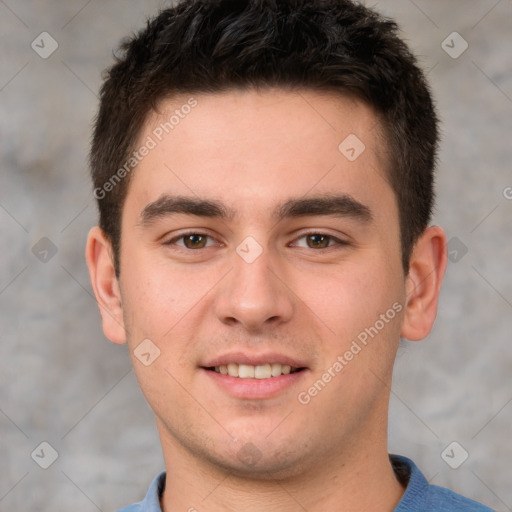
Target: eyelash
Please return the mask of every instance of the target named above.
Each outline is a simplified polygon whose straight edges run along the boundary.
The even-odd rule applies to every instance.
[[[330,249],[337,246],[347,246],[348,242],[329,234],[315,231],[304,233],[295,239],[295,241],[299,240],[306,237],[314,235],[318,235],[329,239],[329,245],[324,248],[319,248],[315,249],[310,247],[303,247],[310,249],[317,250],[317,251]],[[335,242],[331,245],[330,244],[331,242]]]
[[[323,248],[302,247],[318,251],[326,250],[336,246],[345,246],[349,245],[349,243],[334,236],[329,234],[316,231],[312,231],[310,232],[304,233],[299,236],[294,240],[296,241],[306,237],[314,235],[318,235],[326,237],[329,239],[329,243],[334,240],[335,244],[333,245],[329,245]],[[197,235],[212,239],[214,238],[206,233],[195,231],[190,231],[175,237],[168,241],[163,244],[169,246],[173,245],[179,240],[183,239],[188,236]],[[212,246],[203,247],[196,249],[191,249],[184,246],[177,246],[181,249],[187,251],[198,251],[202,249],[205,249]]]
[[[183,233],[180,235],[173,238],[167,242],[164,243],[164,245],[169,246],[173,245],[177,241],[191,235],[197,235],[210,238],[211,239],[213,239],[213,237],[205,233],[200,232],[196,231],[191,231],[189,232]],[[189,251],[196,251],[200,249],[190,249],[184,246],[180,246],[181,248],[186,250]],[[200,248],[203,249],[205,248]]]

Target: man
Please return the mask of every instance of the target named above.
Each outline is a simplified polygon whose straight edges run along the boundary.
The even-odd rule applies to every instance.
[[[349,0],[258,0],[228,1],[190,0],[164,11],[142,32],[123,45],[123,53],[105,78],[91,152],[92,173],[101,222],[89,234],[86,255],[107,338],[116,343],[128,343],[139,385],[154,411],[167,469],[154,480],[144,501],[124,511],[388,511],[485,511],[489,508],[429,483],[410,459],[387,454],[387,419],[392,370],[400,337],[415,341],[427,336],[433,324],[446,261],[446,239],[442,228],[429,225],[433,201],[433,173],[438,137],[436,116],[426,81],[392,22]]]

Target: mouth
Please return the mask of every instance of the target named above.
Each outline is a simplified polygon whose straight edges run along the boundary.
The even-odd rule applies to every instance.
[[[230,364],[207,367],[203,367],[205,370],[214,372],[223,375],[241,379],[257,379],[262,380],[275,378],[285,375],[297,373],[308,369],[304,367],[293,367],[289,365],[278,363],[267,363],[254,366],[254,365],[239,363],[228,363]]]
[[[275,399],[287,391],[299,386],[304,387],[304,378],[309,373],[309,369],[304,367],[294,367],[277,363],[260,364],[255,366],[244,364],[229,363],[231,364],[201,368],[204,374],[215,387],[233,398],[244,400],[258,400]]]
[[[240,350],[235,352],[227,353],[205,361],[200,367],[203,375],[207,377],[207,390],[212,385],[214,390],[219,390],[225,395],[242,400],[257,400],[276,399],[280,396],[289,396],[290,391],[299,386],[304,386],[305,379],[311,371],[305,364],[305,359],[301,360],[291,355],[277,352],[268,352],[256,354],[251,354]]]

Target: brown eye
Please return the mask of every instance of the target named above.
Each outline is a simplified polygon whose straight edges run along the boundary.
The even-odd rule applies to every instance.
[[[304,234],[295,240],[295,242],[291,245],[298,247],[309,249],[316,249],[319,251],[325,249],[329,249],[337,247],[341,249],[341,248],[350,244],[332,235],[330,235],[320,232],[311,232]]]
[[[331,239],[329,236],[320,234],[313,234],[309,235],[306,235],[306,238],[308,247],[313,248],[324,248],[328,247]]]
[[[199,234],[190,234],[182,236],[184,243],[185,247],[189,249],[198,249],[206,247],[207,236]]]

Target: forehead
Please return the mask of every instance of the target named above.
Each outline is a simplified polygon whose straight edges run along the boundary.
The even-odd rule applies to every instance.
[[[260,207],[264,210],[283,197],[303,196],[313,190],[317,193],[330,193],[334,190],[357,196],[364,202],[367,195],[377,195],[388,185],[385,172],[386,160],[380,124],[372,109],[355,98],[327,92],[287,91],[280,89],[262,90],[232,90],[220,93],[180,95],[160,102],[157,111],[150,116],[141,131],[136,147],[152,146],[137,164],[128,194],[136,199],[141,207],[165,193],[221,199],[232,203],[234,208]]]
[[[192,128],[194,137],[200,131],[204,133],[227,131],[231,128],[245,128],[261,135],[265,131],[272,135],[273,129],[280,130],[281,137],[294,137],[300,129],[300,137],[310,133],[336,132],[340,135],[349,127],[359,132],[368,131],[379,137],[381,127],[373,108],[353,95],[307,89],[289,90],[277,87],[268,87],[257,89],[229,89],[222,92],[174,95],[159,102],[156,109],[149,114],[141,133],[159,132],[163,137],[172,133],[184,137],[191,134],[188,128]],[[279,122],[294,122],[286,126],[283,132]],[[211,123],[199,126],[206,117]],[[252,124],[258,119],[258,125]],[[188,123],[183,122],[190,117]]]

